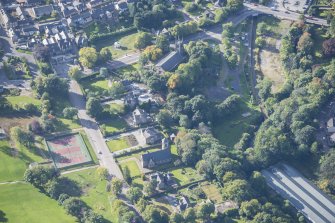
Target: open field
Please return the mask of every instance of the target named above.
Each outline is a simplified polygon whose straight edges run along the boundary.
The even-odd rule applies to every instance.
[[[213,134],[222,144],[227,146],[231,148],[239,141],[243,133],[247,132],[252,129],[255,121],[259,118],[260,112],[252,107],[244,101],[240,101],[240,107],[237,112],[235,112],[229,116],[228,116],[223,119],[218,121],[213,128]],[[247,117],[242,117],[242,114],[247,113],[248,111],[251,115]]]
[[[111,104],[105,104],[104,106],[104,110],[109,111],[110,114],[115,115],[120,115],[124,114],[125,110],[125,105],[123,104],[113,103],[109,103]]]
[[[260,51],[259,54],[260,62],[259,62],[261,73],[272,82],[272,92],[275,93],[279,91],[285,81],[285,75],[284,70],[281,63],[279,52],[281,39],[288,31],[291,25],[291,22],[286,20],[279,20],[273,17],[263,16],[258,20],[257,29],[260,29],[261,24],[265,24],[265,28],[267,29],[266,44]]]
[[[12,184],[0,185],[0,207],[9,223],[46,223],[44,222],[53,223],[65,222],[68,223],[74,223],[77,221],[71,216],[67,215],[65,211],[62,207],[57,204],[57,201],[53,200],[45,195],[41,193],[35,188],[31,185],[22,183]]]
[[[106,223],[109,222],[117,223],[117,216],[115,216],[110,204],[110,194],[106,190],[107,181],[99,177],[97,173],[97,168],[91,168],[93,169],[88,169],[75,172],[67,174],[65,176],[75,181],[79,186],[83,192],[80,198],[85,202],[96,212],[100,214],[107,220]]]
[[[41,105],[41,101],[32,97],[26,96],[9,96],[5,98],[15,107],[23,108],[25,104],[29,104],[29,103],[33,104],[37,106],[39,106]]]
[[[119,38],[100,42],[102,43],[96,44],[97,49],[100,49],[104,47],[108,47],[111,51],[112,52],[113,58],[117,58],[123,56],[127,54],[135,51],[134,43],[138,35],[138,33],[135,33]],[[117,42],[122,46],[118,49],[113,46],[114,42]]]
[[[8,142],[4,140],[1,140],[0,143],[0,182],[5,182],[10,181],[21,180],[23,179],[23,175],[26,169],[26,164],[20,157],[15,155],[15,150],[11,149]]]

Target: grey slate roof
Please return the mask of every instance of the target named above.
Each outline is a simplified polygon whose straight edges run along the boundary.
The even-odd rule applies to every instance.
[[[156,65],[157,67],[161,67],[162,69],[166,71],[170,71],[177,67],[184,59],[183,54],[177,51],[172,51],[165,57],[159,61]]]
[[[157,162],[165,160],[172,158],[170,149],[166,149],[164,150],[159,150],[154,152],[143,154],[142,153],[142,157],[143,163],[150,163],[148,162],[152,159],[155,162]]]

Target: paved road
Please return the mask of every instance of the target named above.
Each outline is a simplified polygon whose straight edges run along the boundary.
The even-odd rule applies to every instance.
[[[108,172],[113,175],[120,179],[124,179],[120,169],[116,163],[112,154],[109,150],[106,144],[103,136],[96,121],[87,114],[86,109],[86,104],[85,99],[77,82],[71,79],[69,92],[70,98],[71,103],[72,102],[73,106],[78,109],[78,115],[80,122],[84,129],[95,151],[100,162],[100,165],[108,169]]]
[[[335,223],[335,206],[334,202],[318,189],[304,178],[298,171],[291,167],[285,164],[279,164],[272,167],[267,170],[263,170],[262,173],[266,180],[269,186],[273,188],[276,191],[282,196],[290,201],[292,205],[300,211],[309,219],[313,222],[318,223]]]
[[[277,8],[276,10],[272,10],[271,8],[265,6],[257,5],[246,3],[244,3],[244,6],[255,12],[267,14],[272,15],[276,17],[281,19],[285,19],[295,21],[299,21],[300,19],[301,14],[300,13],[292,12],[290,10],[290,12],[282,10],[282,8]],[[329,26],[329,24],[327,24],[327,20],[314,17],[310,17],[305,19],[305,22],[318,25],[325,26]]]
[[[288,12],[283,8],[277,8],[275,11],[270,8],[265,6],[246,3],[244,3],[245,8],[239,12],[234,16],[229,18],[226,22],[232,22],[234,26],[238,25],[240,23],[250,16],[260,14],[269,14],[281,19],[285,19],[295,21],[299,21],[301,14],[294,12]],[[184,43],[189,43],[187,42],[203,39],[211,39],[221,41],[222,23],[217,25],[213,26],[206,30],[192,35],[184,38]],[[109,68],[113,69],[117,69],[138,62],[141,53],[137,52],[135,53],[129,54],[116,60],[108,62]],[[306,22],[319,25],[325,26],[329,26],[326,20],[314,17],[310,17],[305,19]]]
[[[127,54],[127,55],[112,61],[108,61],[107,65],[112,69],[116,69],[130,65],[138,62],[140,57],[140,52],[134,52],[136,53]]]

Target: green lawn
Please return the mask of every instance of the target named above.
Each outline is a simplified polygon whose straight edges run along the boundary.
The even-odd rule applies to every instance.
[[[121,169],[123,169],[127,167],[129,168],[131,177],[141,176],[141,172],[136,162],[137,161],[131,160],[128,161],[122,162],[120,165]]]
[[[171,172],[176,180],[177,180],[177,182],[180,186],[189,183],[202,179],[200,175],[198,174],[197,174],[196,170],[189,167],[183,167],[185,168],[180,168],[169,170],[169,172]]]
[[[213,184],[206,182],[201,185],[201,187],[205,194],[206,194],[207,198],[215,202],[215,203],[219,203],[223,202],[222,196],[217,186]]]
[[[74,120],[63,118],[58,118],[59,122],[56,126],[55,132],[60,132],[68,130],[78,129],[82,127],[79,123],[79,121],[78,120]]]
[[[14,223],[46,223],[44,222],[53,223],[65,222],[68,223],[75,223],[76,221],[74,217],[67,215],[65,211],[62,207],[57,204],[57,201],[53,200],[40,192],[30,184],[18,183],[16,184],[12,184],[0,185],[0,206],[5,215],[5,218],[9,220],[5,222]]]
[[[12,149],[9,146],[8,142],[3,140],[1,141],[0,142],[0,182],[5,182],[10,181],[21,180],[23,179],[23,175],[26,169],[26,163],[18,156],[19,157],[14,157],[11,153]]]
[[[92,159],[94,163],[98,164],[98,159],[94,150],[85,132],[84,131],[80,131],[80,133],[87,148],[88,149]]]
[[[106,190],[107,181],[100,179],[96,172],[98,168],[91,168],[93,169],[88,169],[80,171],[67,174],[65,176],[77,182],[83,192],[82,196],[80,198],[85,202],[96,212],[102,215],[107,221],[107,222],[111,222],[116,223],[117,221],[117,216],[114,215],[110,203],[110,194]]]
[[[128,126],[126,122],[121,118],[112,118],[114,119],[105,120],[101,122],[101,126],[100,126],[104,135],[112,134],[118,132],[125,130]]]
[[[216,122],[213,128],[213,133],[216,138],[223,144],[227,146],[232,148],[240,139],[243,133],[248,132],[252,126],[255,120],[259,116],[259,111],[255,109],[250,105],[244,102],[240,102],[239,110],[228,116],[223,119]],[[250,112],[252,116],[246,117],[242,117],[242,113]]]
[[[131,146],[126,138],[123,137],[121,138],[110,140],[106,142],[108,147],[111,152],[113,152],[125,149],[130,147]]]
[[[108,80],[106,79],[103,80],[85,80],[80,82],[80,83],[85,91],[87,93],[88,93],[87,91],[96,93],[101,94],[105,93],[103,92],[109,89],[108,84]]]
[[[25,104],[31,103],[32,104],[37,105],[35,106],[39,106],[41,105],[41,101],[32,97],[26,96],[9,96],[5,98],[14,106],[18,106],[19,108],[23,108]]]
[[[177,148],[175,144],[171,145],[171,153],[174,155],[178,156],[178,153]]]
[[[104,105],[104,110],[109,111],[110,114],[115,115],[120,115],[124,114],[125,110],[125,105],[123,104],[113,103],[108,104]]]
[[[136,162],[137,161],[131,160],[121,163],[120,166],[121,170],[122,170],[127,167],[128,167],[130,172],[130,176],[131,176],[133,180],[132,181],[132,185],[137,186],[141,188],[143,188],[143,181],[141,177],[141,172]]]
[[[99,44],[95,44],[98,49],[104,48],[102,47],[107,47],[111,50],[113,58],[118,58],[124,56],[124,55],[135,51],[134,43],[138,35],[138,33],[134,33],[120,38],[118,39],[114,39],[103,41]],[[121,46],[121,48],[119,49],[114,48],[113,44],[114,44],[115,41],[119,42]]]

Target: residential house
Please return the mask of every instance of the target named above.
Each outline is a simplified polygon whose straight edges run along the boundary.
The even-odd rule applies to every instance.
[[[187,197],[183,196],[178,200],[178,205],[177,207],[179,211],[180,212],[181,212],[187,209],[190,205],[189,199]]]
[[[64,17],[67,18],[73,15],[78,13],[78,12],[75,7],[71,5],[68,5],[61,3],[60,2],[59,6]]]
[[[75,9],[76,10],[79,12],[84,12],[86,9],[87,11],[87,9],[86,5],[82,2],[78,1],[73,1],[73,6]]]
[[[18,23],[17,19],[13,17],[3,9],[0,9],[0,22],[4,28],[8,30],[8,29],[17,27]]]
[[[149,127],[141,130],[143,136],[144,136],[146,143],[147,144],[152,145],[157,143],[162,139],[162,135],[161,134],[158,130],[153,127]]]
[[[32,17],[35,18],[39,18],[43,16],[47,16],[51,15],[51,14],[53,11],[54,10],[52,5],[44,5],[42,6],[33,7],[32,10]]]
[[[72,53],[74,50],[75,49],[74,40],[73,36],[71,36],[65,31],[61,31],[61,32],[56,34],[56,35],[43,39],[42,44],[50,49],[50,53],[51,52],[54,54],[52,55],[57,55],[67,53]]]
[[[75,38],[75,42],[76,44],[79,48],[86,47],[88,44],[88,40],[86,36],[82,35],[77,35]]]
[[[164,139],[163,138],[162,149],[157,151],[147,153],[142,155],[141,158],[142,167],[145,168],[152,168],[159,165],[165,164],[171,162],[172,158],[170,147],[171,146],[164,144],[166,143]]]
[[[118,1],[120,2],[116,3],[115,8],[121,13],[122,13],[128,10],[128,5],[126,1]]]
[[[132,93],[134,92],[130,92],[124,97],[123,101],[124,100],[125,107],[126,106],[130,108],[130,109],[134,109],[138,104],[138,100],[136,96]]]
[[[146,124],[151,121],[151,119],[148,113],[142,109],[140,109],[136,108],[133,112],[132,114],[133,118],[133,122],[135,126],[139,126],[145,124]]]
[[[330,118],[327,122],[327,129],[328,133],[335,133],[335,125],[334,118]]]
[[[38,29],[34,26],[31,26],[27,27],[23,27],[21,30],[21,36],[29,37],[39,33]]]
[[[151,174],[150,177],[150,181],[155,181],[157,184],[156,189],[159,190],[164,190],[171,186],[174,182],[173,177],[172,179],[173,175],[170,173],[162,173],[156,172],[158,173]]]
[[[108,4],[107,4],[97,7],[94,8],[90,11],[93,19],[96,20],[110,20],[116,18],[115,13],[115,8],[114,4],[110,3]]]
[[[0,128],[0,140],[7,138],[7,135],[5,131],[3,130],[5,129]]]
[[[90,0],[86,5],[89,10],[91,10],[96,7],[102,5],[104,2],[104,0]]]
[[[85,13],[78,14],[78,13],[71,16],[67,19],[67,22],[69,26],[76,27],[83,27],[87,25],[88,24],[93,21],[91,14],[88,12],[83,12]]]
[[[44,4],[44,0],[16,0],[17,3],[21,5],[26,5],[33,6],[40,5]]]

